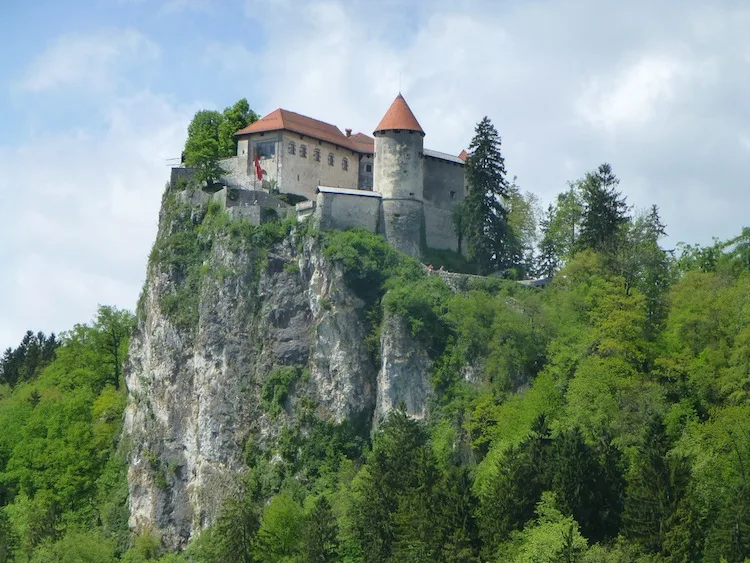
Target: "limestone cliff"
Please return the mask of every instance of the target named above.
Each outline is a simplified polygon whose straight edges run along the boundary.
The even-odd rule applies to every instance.
[[[318,419],[327,421],[364,420],[369,424],[403,401],[412,415],[425,416],[431,390],[427,375],[431,361],[398,316],[382,321],[378,351],[367,345],[369,332],[364,303],[345,283],[343,267],[327,259],[315,238],[293,232],[269,241],[259,226],[251,229],[226,224],[226,216],[209,206],[208,197],[200,191],[166,195],[158,233],[139,307],[138,325],[132,340],[126,374],[129,396],[124,435],[129,447],[130,522],[136,531],[159,531],[169,547],[184,546],[194,533],[214,521],[223,498],[231,493],[238,474],[248,468],[247,445],[273,454],[282,429],[298,423],[300,404],[311,410]]]

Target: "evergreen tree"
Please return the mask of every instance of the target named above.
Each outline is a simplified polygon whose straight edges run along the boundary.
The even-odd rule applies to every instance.
[[[441,548],[441,560],[449,562],[469,562],[476,561],[479,547],[478,531],[475,516],[477,508],[477,500],[472,491],[472,481],[468,467],[448,467],[437,485],[436,498],[436,503],[441,509],[438,525]]]
[[[627,477],[625,508],[623,516],[623,534],[629,539],[633,540],[649,552],[658,553],[662,551],[668,527],[668,522],[679,502],[681,494],[667,460],[667,456],[670,446],[663,423],[658,419],[650,424],[642,444],[638,450],[635,463]]]
[[[554,206],[550,204],[547,209],[546,213],[540,222],[540,226],[541,236],[535,272],[538,276],[549,278],[555,273],[560,264],[560,260],[558,244],[551,230],[552,223],[555,215],[555,210]]]
[[[17,541],[10,520],[2,506],[0,506],[0,563],[5,563],[12,561],[12,557],[17,545]]]
[[[628,223],[623,231],[622,241],[617,253],[616,266],[617,272],[625,281],[627,295],[634,287],[646,297],[647,337],[651,341],[664,326],[667,310],[667,293],[671,279],[671,268],[669,256],[659,245],[660,239],[666,236],[665,229],[658,212],[658,207],[654,205],[644,214],[637,217]]]
[[[610,481],[594,450],[586,444],[578,428],[563,433],[555,439],[553,459],[550,468],[552,475],[552,488],[555,493],[559,507],[563,513],[571,514],[581,527],[581,533],[593,542],[598,542],[616,537],[619,527],[620,493],[616,470],[614,483]]]
[[[304,549],[305,555],[305,560],[311,563],[327,563],[338,560],[338,533],[336,520],[326,496],[321,495],[315,502],[313,509],[309,516],[306,528]]]
[[[509,188],[507,180],[504,159],[501,153],[501,138],[488,117],[484,117],[475,130],[475,135],[469,147],[470,154],[466,166],[466,177],[469,188],[467,196],[464,202],[463,226],[470,259],[476,263],[480,273],[486,273],[495,269],[505,271],[517,265],[521,259],[521,250],[520,245],[508,223],[504,201],[509,197]]]
[[[628,210],[625,199],[617,189],[620,180],[613,174],[610,164],[604,163],[594,172],[587,173],[580,185],[583,203],[583,210],[580,236],[576,243],[578,249],[589,249],[599,252],[612,252],[617,249],[619,242],[620,229],[629,219],[627,215]]]
[[[48,338],[42,331],[35,333],[27,330],[18,347],[6,349],[0,361],[0,383],[6,383],[12,387],[21,382],[34,380],[44,367],[50,363],[55,357],[55,351],[59,344],[53,332]]]
[[[535,421],[531,435],[518,446],[509,448],[498,465],[496,472],[490,481],[487,492],[482,499],[478,512],[481,538],[483,542],[482,553],[485,558],[492,557],[500,544],[508,540],[512,532],[522,529],[525,523],[532,519],[543,491],[550,488],[550,463],[551,443],[545,417],[540,417]]]
[[[373,442],[373,449],[359,477],[360,481],[356,489],[356,499],[351,516],[366,561],[385,561],[391,559],[398,526],[395,516],[399,508],[400,501],[406,492],[419,486],[421,474],[419,468],[424,460],[427,435],[422,424],[410,419],[404,410],[400,408],[390,414],[379,430]]]

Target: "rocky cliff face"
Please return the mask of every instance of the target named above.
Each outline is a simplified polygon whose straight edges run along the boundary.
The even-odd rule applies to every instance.
[[[384,319],[378,355],[365,344],[369,329],[365,319],[364,303],[346,286],[341,268],[327,260],[313,238],[290,237],[259,252],[228,237],[205,240],[212,235],[196,230],[197,244],[203,251],[198,281],[190,285],[184,269],[152,261],[140,305],[138,327],[132,340],[126,377],[129,393],[124,435],[131,451],[129,474],[131,525],[138,531],[161,531],[165,542],[172,547],[184,546],[191,536],[214,520],[223,498],[231,493],[238,474],[247,468],[246,445],[272,452],[281,430],[297,422],[297,406],[304,401],[321,421],[375,420],[403,401],[412,416],[425,416],[431,389],[427,378],[430,362],[424,349],[415,341],[401,318]],[[177,215],[162,211],[158,244],[177,231],[178,219],[193,227],[205,219],[207,199],[194,194],[184,199]],[[195,322],[188,327],[167,313],[167,300],[181,289],[185,299],[195,300]],[[177,244],[171,252],[184,252]]]

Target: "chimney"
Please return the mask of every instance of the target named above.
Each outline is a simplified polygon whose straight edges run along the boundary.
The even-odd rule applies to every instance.
[[[352,131],[352,129],[351,128],[347,128],[345,129],[346,137],[351,137]]]

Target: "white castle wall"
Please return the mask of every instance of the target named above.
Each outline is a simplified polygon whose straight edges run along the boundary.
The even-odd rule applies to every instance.
[[[302,135],[285,132],[282,138],[282,149],[279,187],[281,191],[304,196],[311,200],[316,199],[316,190],[319,185],[355,189],[358,183],[359,163],[358,154],[351,150]],[[320,162],[314,161],[315,148],[320,150]],[[306,157],[302,157],[300,151],[301,145],[305,145],[307,150]],[[295,154],[289,154],[289,142],[294,142]],[[331,167],[328,163],[328,154],[334,154],[334,163]],[[348,170],[343,170],[342,163],[344,158],[348,159]]]

